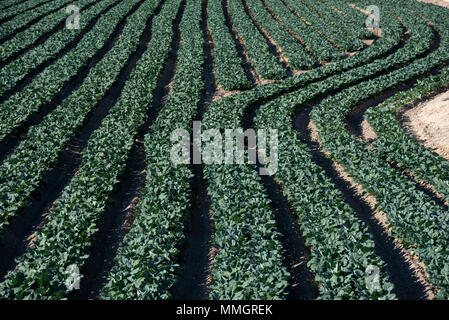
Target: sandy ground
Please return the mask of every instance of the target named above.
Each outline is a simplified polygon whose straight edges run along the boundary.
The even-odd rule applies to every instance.
[[[404,125],[407,130],[430,150],[434,151],[449,160],[449,91],[447,91],[426,102],[419,104],[413,108],[403,112]]]
[[[404,112],[403,115],[404,125],[409,132],[428,148],[449,160],[449,91],[439,95],[432,99]],[[438,5],[449,8],[449,0],[419,0],[419,1]]]
[[[428,3],[430,3],[442,6],[449,8],[449,1],[447,0],[419,0],[417,1]]]

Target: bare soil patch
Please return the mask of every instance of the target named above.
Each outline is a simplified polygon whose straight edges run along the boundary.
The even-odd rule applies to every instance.
[[[449,160],[449,90],[429,100],[409,109],[403,109],[399,112],[404,128],[414,137],[427,148],[437,153],[448,160]]]
[[[448,8],[449,8],[449,1],[443,0],[418,0],[418,1],[426,3],[430,3],[436,5],[442,6]]]

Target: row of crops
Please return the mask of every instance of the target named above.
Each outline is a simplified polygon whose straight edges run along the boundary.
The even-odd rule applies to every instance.
[[[315,289],[317,299],[399,299],[421,294],[397,289],[404,284],[392,274],[384,257],[395,252],[379,253],[379,241],[314,154],[320,152],[344,169],[346,174],[377,202],[370,214],[380,213],[385,217],[388,237],[397,242],[425,270],[425,283],[432,293],[419,298],[449,298],[448,224],[449,166],[447,160],[423,147],[406,133],[397,119],[397,110],[422,100],[449,83],[449,11],[441,7],[407,0],[324,0],[78,0],[75,4],[81,10],[80,28],[65,28],[67,0],[0,1],[0,239],[0,254],[15,248],[0,267],[0,297],[6,299],[63,299],[77,296],[67,282],[73,265],[80,270],[81,285],[101,286],[94,294],[81,287],[82,298],[115,299],[162,299],[177,298],[183,273],[192,261],[185,257],[186,246],[192,245],[189,221],[204,209],[213,235],[204,244],[212,252],[202,267],[208,277],[196,281],[208,287],[203,299],[284,299],[292,295],[294,270],[288,261],[289,248],[269,185],[260,176],[257,164],[207,163],[197,171],[192,163],[176,164],[171,161],[172,133],[182,128],[192,136],[192,121],[201,119],[203,131],[223,132],[227,129],[277,129],[279,145],[264,151],[278,154],[278,170],[269,178],[278,186],[299,230],[294,236],[304,241],[306,267],[314,279],[299,279]],[[89,270],[94,247],[112,245],[98,242],[98,232],[120,232],[108,226],[105,209],[116,204],[119,192],[132,194],[132,217],[111,259]],[[354,108],[375,97],[382,97],[364,115],[378,137],[370,143],[348,132],[347,116]],[[127,178],[128,164],[139,144],[138,136],[144,137],[141,151],[145,167],[141,191],[116,189]],[[320,141],[319,151],[312,149],[294,123],[302,109],[308,109]],[[36,202],[51,188],[47,181],[56,168],[66,175],[56,201],[33,211]],[[367,6],[376,5],[381,13],[381,36],[366,27]],[[415,183],[422,180],[444,199],[441,205]],[[194,188],[202,189],[207,196],[207,208],[200,208],[194,200]],[[379,270],[376,288],[367,285],[367,269]],[[20,218],[28,210],[37,224],[28,223],[20,230]],[[73,171],[59,168],[75,162],[75,156],[82,159]],[[79,143],[83,152],[74,155],[73,144]],[[99,270],[105,270],[106,279],[96,280]],[[11,238],[26,233],[15,244],[10,244]],[[192,187],[194,181],[204,180],[206,184]],[[61,160],[62,153],[69,154],[69,159]]]

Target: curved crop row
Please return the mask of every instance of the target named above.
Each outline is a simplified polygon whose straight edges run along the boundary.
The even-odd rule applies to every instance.
[[[212,38],[214,42],[213,56],[214,62],[214,68],[216,72],[216,82],[226,90],[231,90],[247,88],[251,85],[246,77],[242,65],[242,60],[238,55],[234,41],[230,32],[226,24],[221,0],[209,0],[207,11],[208,15],[207,20],[207,24]]]
[[[317,58],[323,61],[333,61],[341,59],[345,56],[328,41],[296,16],[280,1],[276,0],[264,0],[267,5],[279,21],[281,21],[286,28],[298,36],[301,40]]]
[[[388,89],[415,78],[449,61],[449,45],[447,34],[448,26],[447,17],[437,10],[429,6],[419,6],[415,4],[416,11],[434,21],[436,28],[444,35],[438,49],[424,58],[416,60],[403,68],[350,88],[326,99],[316,108],[312,110],[312,116],[318,128],[324,146],[367,191],[374,195],[380,208],[382,208],[393,227],[392,232],[401,239],[405,245],[413,251],[426,266],[426,271],[429,275],[429,282],[439,289],[438,298],[447,298],[449,294],[449,264],[447,264],[449,215],[439,207],[427,196],[416,189],[413,183],[408,180],[390,166],[388,162],[382,159],[372,150],[363,143],[357,140],[346,131],[344,119],[349,110],[363,100],[374,96]]]
[[[396,113],[398,108],[423,98],[447,84],[449,81],[449,68],[445,68],[440,74],[429,77],[417,83],[412,89],[400,92],[375,108],[370,108],[365,115],[367,119],[377,134],[378,139],[372,143],[376,150],[388,159],[398,164],[401,168],[412,172],[417,178],[428,182],[440,193],[449,199],[449,165],[448,161],[437,154],[430,151],[411,138],[401,126],[396,117]]]
[[[241,119],[243,113],[249,106],[262,100],[284,94],[288,92],[297,90],[311,83],[333,76],[334,82],[340,77],[338,73],[350,70],[372,62],[376,59],[377,63],[373,64],[374,65],[380,62],[382,57],[395,47],[399,45],[401,41],[402,33],[401,26],[397,20],[390,15],[386,15],[385,20],[384,36],[373,44],[374,45],[359,53],[346,59],[333,64],[329,64],[312,70],[306,73],[291,77],[281,82],[276,82],[258,86],[250,90],[224,98],[214,104],[220,105],[229,103],[227,101],[232,100],[233,108],[226,108],[222,106],[222,112],[218,113],[214,120],[217,123],[229,121],[233,119]],[[384,70],[382,68],[375,70]],[[211,113],[208,117],[212,117]]]
[[[374,34],[365,28],[365,25],[361,23],[356,23],[345,15],[339,12],[333,8],[328,3],[321,1],[305,0],[304,2],[311,8],[318,12],[322,18],[334,24],[338,28],[342,30],[347,33],[351,34],[360,39],[369,39],[373,38]]]
[[[172,131],[179,129],[190,130],[191,122],[199,105],[201,93],[203,89],[202,70],[204,62],[201,16],[202,1],[194,0],[187,0],[180,27],[182,39],[178,53],[178,60],[171,93],[166,103],[145,138],[145,148],[147,157],[146,186],[136,209],[136,217],[130,230],[121,243],[114,265],[108,276],[109,280],[102,293],[102,299],[165,299],[171,296],[170,289],[177,279],[179,247],[184,239],[184,223],[189,211],[191,190],[189,184],[193,172],[187,164],[176,165],[170,161],[170,153],[172,145],[170,138]]]
[[[318,274],[316,280],[320,282],[323,297],[358,298],[362,297],[369,298],[394,298],[391,293],[392,287],[388,280],[388,276],[383,276],[383,289],[373,293],[368,292],[365,285],[365,269],[370,265],[382,267],[382,262],[373,253],[373,243],[360,223],[356,221],[348,207],[344,204],[342,196],[333,192],[334,196],[342,213],[339,217],[328,217],[329,235],[325,246],[320,247],[323,254],[330,261],[329,256],[339,261],[340,267],[333,269],[321,259],[317,258],[311,262]],[[259,178],[255,170],[247,166],[230,167],[213,165],[205,167],[205,173],[209,172],[208,178],[210,185],[210,193],[213,200],[213,207],[217,207],[225,212],[242,212],[235,207],[239,201],[245,202],[239,195],[245,195],[250,191],[252,198],[256,198],[258,202],[267,203],[262,200],[265,196],[263,189],[257,182]],[[205,122],[215,124],[208,126],[216,128],[231,128],[237,125],[243,114],[243,109],[236,110],[236,106],[245,106],[251,94],[247,92],[224,99],[212,105],[206,114]],[[333,223],[338,223],[351,234],[353,241],[349,243],[344,242],[339,229],[332,229]],[[329,182],[324,181],[321,186],[321,193],[314,193],[319,196],[327,193],[332,186]],[[241,177],[237,181],[249,181],[244,190],[240,184],[232,183],[237,180],[237,176]],[[311,218],[309,228],[310,234],[317,229],[312,224]],[[355,285],[359,289],[357,297],[351,290]],[[331,208],[331,202],[323,203],[323,207]],[[335,251],[342,255],[340,261],[335,256]],[[225,217],[224,213],[214,210],[214,220],[219,212]],[[315,237],[315,242],[310,240],[310,244],[318,244]],[[324,211],[322,218],[325,222],[325,213],[330,211]],[[313,172],[319,176],[318,169]],[[283,108],[285,104],[277,104]],[[229,258],[225,256],[223,263]],[[253,100],[258,96],[254,93]],[[312,181],[317,182],[317,176]],[[360,241],[365,245],[360,247]],[[319,197],[314,200],[322,201]],[[222,195],[227,195],[224,200]],[[245,178],[251,176],[251,180]],[[314,187],[312,182],[310,189]],[[341,288],[340,292],[335,288]],[[225,295],[220,297],[232,297]],[[293,166],[292,170],[298,168]],[[232,193],[232,198],[228,197]]]
[[[385,269],[385,264],[377,255],[374,250],[374,242],[367,229],[366,225],[358,220],[354,212],[345,201],[344,197],[336,188],[320,167],[312,161],[312,157],[308,148],[301,143],[297,135],[291,133],[289,128],[285,131],[279,128],[279,157],[280,165],[275,179],[283,188],[283,193],[288,199],[298,216],[301,232],[305,240],[305,244],[311,248],[311,257],[308,263],[309,268],[315,276],[315,280],[320,286],[320,299],[396,299],[393,293],[393,286]],[[380,269],[380,287],[371,289],[367,287],[366,278],[366,272],[374,266]],[[266,112],[262,113],[264,118],[262,127],[273,127],[270,118],[276,117],[274,109],[269,116]]]
[[[316,62],[302,46],[299,41],[290,35],[269,13],[264,6],[261,0],[254,1],[246,1],[249,10],[262,29],[264,29],[277,44],[281,49],[286,58],[288,58],[288,64],[293,68],[299,70],[312,68]]]
[[[34,20],[44,18],[46,14],[48,14],[56,10],[65,10],[64,6],[69,4],[72,0],[56,0],[45,4],[39,7],[29,11],[27,11],[0,25],[0,40],[5,38],[9,36],[22,27]]]
[[[71,136],[75,133],[77,128],[82,124],[89,112],[111,87],[129,57],[139,44],[139,36],[143,31],[148,15],[142,15],[141,10],[127,18],[128,22],[124,29],[120,40],[96,66],[92,68],[81,86],[67,98],[52,112],[45,117],[41,123],[30,128],[26,137],[0,167],[0,233],[8,222],[8,218],[13,215],[19,209],[26,205],[26,199],[39,184],[42,178],[50,169],[50,165],[56,160],[58,153],[64,149]],[[138,0],[134,2],[127,1],[106,15],[100,26],[108,26],[112,28]],[[150,15],[157,4],[155,0],[147,0],[145,7]]]
[[[308,263],[312,270],[324,284],[320,289],[323,298],[368,298],[379,297],[377,293],[373,295],[364,292],[363,272],[369,264],[380,266],[373,261],[378,261],[372,250],[373,244],[364,227],[355,217],[351,209],[345,204],[342,196],[334,190],[334,186],[319,167],[312,162],[310,152],[300,141],[297,135],[291,130],[291,114],[295,107],[305,103],[320,94],[326,94],[329,90],[340,87],[338,81],[332,81],[330,77],[322,83],[318,83],[302,90],[282,97],[262,106],[258,113],[256,122],[258,127],[265,128],[275,127],[280,129],[280,145],[279,150],[280,166],[275,178],[284,188],[284,193],[289,199],[299,214],[302,223],[301,228],[308,245],[312,246],[312,260]],[[410,42],[401,51],[409,51],[409,54],[397,54],[390,56],[396,58],[396,64],[402,64],[401,57],[409,57],[415,47],[419,47],[418,43]],[[390,299],[392,286],[387,282],[384,293],[380,297]],[[341,75],[345,81],[355,81],[354,77],[350,75],[351,71]],[[323,125],[327,121],[328,128],[335,128],[335,124],[329,124],[329,117],[336,117],[333,113],[319,124]],[[362,74],[365,67],[355,68],[353,75]],[[331,261],[340,267],[334,269],[325,265]],[[416,37],[417,28],[411,32],[417,39],[419,44],[420,36]],[[341,101],[344,96],[339,96],[331,102]],[[346,150],[346,157],[352,153],[349,146]],[[359,276],[355,283],[350,280],[355,275]],[[358,96],[356,92],[364,92],[360,87],[353,91]],[[406,19],[403,14],[403,19],[412,23],[413,19]],[[369,78],[369,70],[364,76]],[[334,215],[337,207],[339,215]],[[339,141],[339,139],[332,137],[333,141]],[[335,251],[339,252],[339,256],[334,255]],[[349,104],[346,99],[342,104]],[[327,232],[319,233],[324,228]],[[325,83],[329,82],[329,89]],[[421,40],[424,46],[426,41]],[[416,50],[415,55],[421,51]],[[358,289],[353,291],[355,285]],[[416,27],[416,23],[410,25]],[[426,34],[425,28],[422,32]],[[321,234],[326,236],[317,236]]]
[[[397,44],[401,36],[401,31],[396,21],[392,19],[387,23],[386,34],[392,37],[385,37],[375,45],[365,51],[359,56],[354,56],[335,65],[330,65],[316,69],[306,74],[288,79],[281,84],[272,84],[258,87],[249,91],[223,99],[211,106],[205,116],[205,121],[211,123],[209,127],[220,128],[231,128],[238,125],[246,106],[266,96],[273,95],[293,86],[298,86],[303,85],[327,75],[331,75],[334,72],[359,65],[381,55],[386,52],[395,44]],[[251,190],[251,199],[256,193],[258,202],[267,203],[261,199],[266,199],[260,184],[253,184],[249,187],[250,181],[259,179],[253,168],[241,169],[231,177],[229,172],[225,174],[217,170],[221,166],[207,166],[205,173],[208,169],[211,173],[208,177],[210,185],[210,193],[214,193],[215,199],[214,203],[221,204],[218,208],[219,210],[214,212],[214,217],[220,218],[220,222],[228,216],[224,212],[232,212],[233,206],[238,206],[239,200],[243,203],[247,201],[236,197],[242,193],[246,195],[242,186],[238,186],[232,183],[232,181],[248,180],[248,190]],[[219,195],[232,194],[232,199],[227,198],[225,202],[220,203],[222,197]],[[387,281],[385,281],[385,286],[386,294],[391,288]],[[215,297],[230,297],[230,295],[223,294]],[[238,212],[242,212],[241,209],[233,208]],[[251,176],[251,179],[245,179],[246,176]],[[393,297],[387,294],[383,297]],[[221,263],[225,263],[226,256]],[[225,285],[219,289],[224,290]],[[241,175],[237,180],[237,174]],[[236,105],[241,107],[236,109]],[[216,169],[212,170],[213,167],[217,167]],[[229,207],[225,207],[226,203]],[[371,244],[367,242],[368,246]]]
[[[341,194],[332,190],[333,186],[324,176],[322,171],[312,163],[305,147],[301,145],[295,134],[287,132],[291,125],[290,113],[294,106],[310,100],[319,95],[342,86],[346,83],[366,78],[389,67],[389,65],[379,65],[379,60],[367,66],[363,66],[347,72],[341,75],[337,75],[276,99],[262,107],[258,114],[258,127],[269,128],[281,128],[280,137],[281,145],[280,150],[280,170],[274,177],[285,186],[284,192],[304,219],[303,231],[309,244],[316,246],[312,251],[313,259],[309,264],[314,272],[321,286],[321,293],[323,298],[392,298],[391,292],[392,288],[388,280],[388,276],[384,276],[383,281],[384,286],[381,292],[368,293],[364,285],[364,271],[368,265],[384,266],[373,253],[373,244],[364,226],[353,217],[353,213],[344,203]],[[238,108],[239,103],[227,99],[227,103],[220,101],[221,107],[231,118],[241,118],[244,104]],[[317,225],[313,223],[318,216],[327,230],[327,237],[317,236]],[[404,47],[403,51],[413,51],[416,45],[412,42]],[[333,269],[323,261],[337,261],[338,268]],[[330,208],[339,208],[340,216],[330,215]],[[340,234],[342,230],[347,234],[352,233],[348,240],[343,241]],[[391,60],[390,65],[401,64],[404,60]],[[416,32],[416,20],[409,27]],[[264,123],[268,119],[276,119],[276,122]],[[339,252],[341,261],[335,256],[334,252]],[[352,286],[357,286],[359,290],[351,291]],[[301,187],[308,191],[314,192],[299,192]],[[324,193],[329,202],[323,200]],[[332,229],[335,223],[340,227]],[[401,55],[400,50],[397,57],[410,55]],[[316,213],[314,217],[306,214]],[[414,54],[420,54],[419,49]],[[223,115],[215,111],[218,116]],[[292,154],[291,147],[295,150]],[[307,178],[311,179],[310,185]]]
[[[247,200],[243,200],[246,194],[245,188],[239,184],[238,186],[231,181],[247,181],[245,186],[250,190],[251,198],[255,198],[257,202],[267,203],[261,199],[266,199],[260,184],[254,183],[250,184],[250,181],[257,181],[259,178],[252,168],[245,166],[238,166],[232,177],[232,172],[226,172],[226,168],[223,166],[206,166],[205,173],[209,171],[208,179],[210,184],[209,194],[214,194],[213,201],[219,207],[214,210],[214,218],[220,219],[221,223],[228,225],[226,212],[247,212],[246,210],[238,209],[240,203],[246,203]],[[209,109],[205,116],[205,121],[210,127],[219,128],[231,128],[238,125],[248,101],[254,101],[261,98],[263,93],[259,96],[257,88],[247,92],[226,98],[212,105]],[[392,298],[391,292],[391,286],[386,279],[384,283],[383,295],[378,293],[371,296],[372,297]],[[223,298],[232,297],[232,294],[227,294],[225,290],[222,295],[216,297]],[[372,257],[371,262],[375,263],[380,266],[378,259]],[[379,47],[379,53],[389,47],[385,44],[386,48]],[[373,244],[367,240],[366,243],[368,249]],[[220,262],[225,263],[228,258],[225,255],[222,261],[218,260]],[[227,197],[223,200],[223,195],[228,195],[233,194],[232,198]],[[239,111],[234,109],[235,105],[242,107]],[[274,85],[267,85],[264,89],[273,88]],[[306,80],[303,74],[304,83],[314,79],[312,78]],[[237,214],[238,222],[242,224],[242,220]],[[330,283],[334,284],[335,280],[333,277]],[[219,289],[223,290],[227,287],[224,285]],[[393,42],[397,41],[397,37],[393,36],[394,40]],[[232,228],[238,228],[232,223]],[[375,46],[369,50],[374,51]],[[238,197],[243,193],[243,198]],[[392,35],[398,34],[392,31]],[[271,90],[265,90],[266,94]],[[246,176],[252,176],[246,180]],[[327,275],[323,273],[325,279]],[[361,256],[367,256],[365,253]],[[374,52],[370,53],[375,56]],[[250,205],[255,206],[252,202]]]
[[[307,174],[301,175],[299,163],[309,169],[310,161],[306,162],[308,156],[297,156],[298,149],[287,145],[287,149],[292,151],[290,160],[295,159],[298,163],[292,167],[290,173],[295,178],[302,181],[297,187],[310,183],[300,194],[296,193],[296,199],[302,207],[301,212],[312,211],[300,222],[306,224],[307,235],[314,236],[308,243],[315,246],[314,257],[310,264],[315,272],[315,279],[320,286],[322,298],[393,298],[390,292],[392,288],[387,276],[382,276],[383,290],[370,294],[365,286],[365,268],[370,265],[384,266],[373,253],[373,243],[362,226],[355,220],[350,211],[344,203],[343,198],[332,190],[333,186],[327,181],[323,181],[323,173],[316,168]],[[222,211],[228,213],[222,219],[229,218],[229,214],[235,212],[249,212],[246,206],[240,210],[238,204],[247,202],[243,197],[249,197],[259,202],[265,197],[261,186],[257,183],[259,178],[255,170],[250,167],[242,165],[234,167],[208,165],[205,170],[215,173],[209,175],[210,193],[214,195],[213,200],[218,203],[222,202]],[[231,126],[242,117],[243,112],[239,112],[241,116],[223,117],[224,114],[233,113],[236,104],[231,97],[211,106],[204,120],[212,123],[217,122],[214,127]],[[283,163],[286,159],[285,154],[280,153],[281,166],[289,167],[290,162]],[[282,134],[279,138],[282,143],[287,140]],[[328,235],[324,245],[319,240]],[[240,216],[236,215],[236,222],[242,223]],[[241,180],[245,181],[246,191],[241,185]],[[335,215],[335,207],[339,209],[339,215]],[[229,202],[235,206],[225,207]],[[282,108],[285,104],[275,104]],[[266,128],[279,128],[275,125]],[[289,192],[296,191],[292,186]],[[331,200],[337,200],[336,206]],[[214,219],[218,213],[214,210]],[[335,265],[329,265],[333,262],[337,261]],[[355,287],[360,290],[351,291]],[[314,222],[322,225],[318,227]],[[225,257],[223,263],[229,258]],[[255,209],[251,209],[253,214]],[[306,191],[315,191],[310,193]],[[324,200],[328,198],[329,202]]]
[[[27,76],[30,71],[47,60],[53,57],[75,38],[86,26],[107,8],[117,2],[117,0],[105,0],[98,3],[94,6],[83,12],[83,18],[80,24],[80,30],[73,30],[63,29],[53,35],[42,44],[34,48],[10,63],[2,68],[0,71],[0,95],[11,89],[21,80]],[[80,1],[80,5],[89,5],[93,0],[85,0],[85,4]],[[23,47],[20,45],[12,49],[15,51]],[[0,45],[0,52],[3,52],[4,47]],[[43,31],[46,28],[44,24]]]
[[[266,79],[280,79],[286,76],[286,71],[274,55],[270,53],[267,41],[259,31],[245,12],[242,0],[228,0],[229,10],[231,14],[233,27],[234,27],[244,43],[246,50],[251,62],[259,75]]]
[[[355,24],[364,28],[367,15],[351,5],[355,2],[359,3],[359,1],[354,1],[348,2],[344,0],[323,0],[327,5],[341,12],[348,21],[352,21]],[[374,3],[371,2],[363,4],[366,6],[371,5]]]
[[[292,67],[303,56],[313,61],[298,41],[320,62],[337,61],[305,73],[226,97],[211,104],[205,112],[202,130],[213,129],[218,133],[241,127],[244,119],[256,108],[255,126],[260,129],[277,129],[279,134],[279,163],[274,179],[297,217],[301,233],[310,252],[307,265],[319,290],[319,299],[396,299],[395,290],[384,262],[377,254],[372,235],[319,164],[292,125],[292,114],[300,107],[321,98],[310,114],[320,136],[323,148],[368,193],[376,199],[376,205],[386,214],[388,231],[425,265],[426,279],[438,292],[437,298],[449,298],[449,214],[447,207],[439,206],[390,162],[432,184],[439,193],[449,196],[449,166],[445,160],[421,146],[406,134],[395,117],[396,108],[422,97],[449,81],[449,11],[430,5],[404,0],[377,0],[375,4],[381,8],[382,35],[369,47],[349,48],[363,33],[366,15],[352,6],[366,7],[370,0],[334,0],[314,5],[311,0],[157,0],[103,0],[86,11],[90,20],[107,11],[77,45],[32,79],[31,83],[0,105],[0,141],[43,107],[96,55],[103,56],[99,62],[88,67],[89,73],[71,94],[28,131],[27,135],[0,166],[0,238],[8,223],[50,171],[52,164],[83,125],[92,110],[102,109],[105,96],[120,77],[120,95],[105,117],[94,121],[97,126],[87,142],[79,169],[50,210],[32,243],[0,284],[0,299],[63,299],[70,293],[65,281],[70,277],[67,267],[77,265],[85,275],[90,274],[88,260],[99,228],[108,202],[136,142],[135,138],[145,121],[165,64],[172,63],[169,58],[181,12],[180,43],[171,92],[145,137],[146,181],[131,229],[123,238],[100,299],[170,299],[180,270],[179,251],[186,237],[184,223],[190,209],[192,168],[187,158],[182,166],[172,163],[172,131],[181,128],[192,134],[190,126],[204,93],[205,44],[202,11],[206,2],[209,12],[206,23],[215,42],[214,59],[217,83],[226,88],[250,87],[232,32],[239,37],[257,73],[263,77],[261,70],[276,80],[288,74],[274,54],[267,37],[277,44]],[[208,290],[211,299],[282,299],[286,297],[289,277],[273,208],[254,164],[231,165],[211,162],[203,158],[214,234],[211,240],[214,251]],[[28,29],[29,38],[55,32],[47,41],[0,69],[1,94],[11,89],[37,67],[65,48],[80,32],[45,31],[45,17]],[[368,111],[367,118],[378,133],[378,139],[368,146],[347,131],[346,117],[349,111],[367,99],[373,98],[424,76],[428,77]],[[326,7],[355,28],[353,36],[316,10]],[[367,271],[380,270],[380,288],[367,287]],[[147,46],[139,41],[151,22],[151,39]],[[11,52],[20,52],[22,43],[16,40],[3,43],[6,47],[16,43]],[[345,50],[362,50],[347,58],[330,42]],[[121,34],[113,41],[111,35],[116,33],[128,15]],[[91,6],[92,0],[80,0],[85,7]],[[226,21],[232,20],[234,30],[230,31]],[[52,16],[61,18],[60,13],[50,10]],[[125,83],[122,73],[131,74]],[[83,30],[90,22],[81,20]],[[125,67],[130,60],[132,69]]]
[[[151,103],[152,95],[165,60],[168,55],[173,34],[171,27],[181,0],[168,0],[161,12],[155,19],[153,25],[152,38],[146,50],[128,79],[118,101],[98,129],[94,132],[84,153],[83,161],[78,174],[74,176],[58,201],[55,209],[51,211],[48,221],[38,234],[33,247],[28,248],[27,252],[17,259],[17,268],[8,273],[4,282],[0,284],[2,298],[58,299],[65,296],[67,292],[65,281],[69,275],[65,271],[67,267],[74,264],[81,268],[86,261],[93,234],[97,231],[98,222],[103,212],[108,197],[117,181],[119,175],[123,170],[136,133],[145,119],[147,106]],[[155,1],[149,0],[135,14],[142,29],[147,18],[155,7]]]
[[[319,32],[323,34],[326,38],[332,40],[341,49],[348,52],[353,51],[361,50],[365,48],[365,44],[359,39],[349,34],[342,33],[340,29],[336,28],[335,26],[324,20],[315,12],[307,7],[307,6],[296,0],[284,0],[285,3],[300,17],[306,20],[310,24],[309,27],[315,28]]]
[[[141,0],[133,0],[122,2],[115,6],[98,20],[93,28],[86,34],[82,38],[78,45],[62,57],[46,68],[40,73],[25,87],[0,105],[0,139],[2,139],[25,120],[34,112],[38,110],[46,103],[50,102],[54,95],[63,87],[64,83],[76,74],[107,42],[109,38],[113,33],[114,29],[120,22]]]

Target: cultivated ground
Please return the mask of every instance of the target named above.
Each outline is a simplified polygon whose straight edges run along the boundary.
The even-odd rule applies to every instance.
[[[423,1],[449,7],[446,1],[375,0],[79,0],[73,8],[70,0],[1,0],[0,9],[0,217],[0,298],[9,299],[368,299],[449,299],[449,208],[449,10]],[[215,150],[204,136],[205,132],[219,140],[227,129],[252,129],[271,133],[266,140],[258,137],[256,146],[250,146],[252,135],[243,141],[245,154],[257,149],[257,163],[226,163],[222,157],[222,144]],[[179,137],[185,144],[183,161],[173,161]],[[201,121],[202,143],[192,124]],[[260,173],[274,165],[268,175]],[[210,149],[213,162],[206,161]]]

